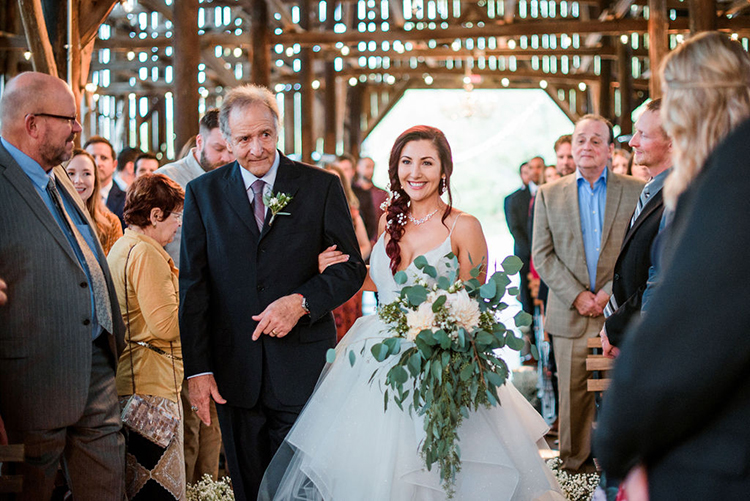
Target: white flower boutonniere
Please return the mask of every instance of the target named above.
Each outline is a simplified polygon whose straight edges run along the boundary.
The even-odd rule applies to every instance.
[[[272,226],[274,220],[277,215],[291,215],[287,212],[281,212],[284,207],[294,198],[286,193],[275,193],[271,192],[263,195],[263,204],[271,211],[271,218],[269,221],[269,226]]]

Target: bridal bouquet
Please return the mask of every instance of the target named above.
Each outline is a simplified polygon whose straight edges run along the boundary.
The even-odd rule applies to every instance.
[[[397,355],[398,361],[386,372],[384,401],[386,409],[391,398],[402,411],[409,396],[408,410],[424,417],[425,438],[420,450],[428,470],[437,462],[444,489],[450,498],[454,493],[455,477],[461,465],[457,431],[464,417],[477,408],[498,405],[497,388],[505,384],[510,372],[506,364],[494,351],[506,346],[519,351],[525,343],[498,320],[497,313],[509,306],[501,301],[506,292],[517,296],[518,289],[510,286],[510,275],[517,273],[523,264],[516,256],[507,257],[502,264],[503,271],[496,271],[485,284],[479,282],[480,265],[471,270],[471,280],[458,280],[458,260],[452,253],[447,255],[447,274],[443,276],[421,256],[415,260],[415,266],[433,280],[419,279],[402,288],[398,299],[379,308],[378,314],[393,335],[371,347],[372,355],[380,362]],[[521,311],[514,318],[516,327],[531,325],[531,316]],[[393,276],[399,285],[404,285],[409,277],[402,271]],[[350,352],[350,362],[354,364],[354,353]]]

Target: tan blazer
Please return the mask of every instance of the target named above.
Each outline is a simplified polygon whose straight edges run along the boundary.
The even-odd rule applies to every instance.
[[[545,328],[551,334],[568,338],[577,338],[588,332],[601,327],[604,317],[591,318],[580,315],[572,304],[578,295],[589,288],[590,281],[586,261],[580,219],[576,175],[568,175],[554,183],[541,186],[536,196],[532,245],[532,257],[535,268],[549,288]],[[633,177],[617,175],[610,171],[608,175],[606,204],[602,232],[602,243],[597,268],[597,274],[594,294],[602,289],[611,295],[613,269],[644,182]]]

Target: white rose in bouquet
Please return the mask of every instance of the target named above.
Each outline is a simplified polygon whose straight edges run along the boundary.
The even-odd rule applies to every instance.
[[[408,340],[413,342],[421,331],[425,329],[432,329],[435,322],[435,317],[432,308],[432,303],[429,301],[425,301],[416,309],[407,313],[406,317],[409,328],[406,337]]]
[[[458,325],[464,328],[467,332],[471,332],[475,327],[479,325],[480,315],[479,306],[476,301],[471,298],[464,288],[452,294],[448,295],[447,300],[447,304],[450,315]]]

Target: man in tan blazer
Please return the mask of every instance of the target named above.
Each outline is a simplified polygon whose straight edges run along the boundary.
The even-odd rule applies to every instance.
[[[590,438],[595,409],[593,394],[587,393],[585,360],[587,355],[587,339],[598,334],[604,321],[603,310],[611,293],[613,270],[623,239],[643,185],[642,181],[612,173],[607,167],[614,148],[614,139],[611,124],[602,116],[586,115],[576,124],[572,146],[577,172],[554,183],[542,186],[537,194],[532,243],[532,258],[539,275],[550,288],[545,327],[552,337],[558,370],[560,403],[560,454],[563,468],[573,471],[588,471],[594,467],[590,457]]]

